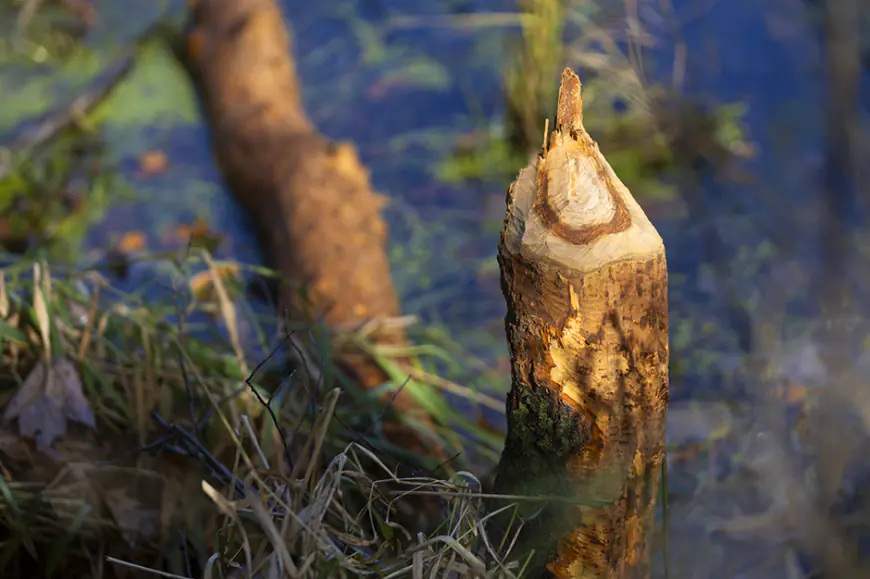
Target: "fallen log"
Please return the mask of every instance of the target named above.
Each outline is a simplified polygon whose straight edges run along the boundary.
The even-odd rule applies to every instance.
[[[304,112],[286,24],[275,0],[199,0],[193,5],[183,58],[195,81],[210,125],[214,154],[231,191],[255,224],[267,262],[289,283],[282,284],[278,299],[279,308],[294,322],[307,324],[318,318],[332,329],[358,326],[367,320],[399,317],[400,308],[385,251],[387,229],[380,212],[383,199],[372,190],[369,176],[351,143],[334,143],[319,134]],[[368,390],[382,385],[389,378],[375,362],[361,353],[335,352],[336,358]],[[407,389],[397,395],[392,405],[406,416],[413,413],[418,420],[428,420]],[[394,329],[373,336],[378,342],[399,345],[406,343],[404,331]]]
[[[562,74],[555,128],[537,159],[521,172],[507,194],[507,213],[498,256],[507,308],[506,329],[512,360],[512,384],[507,403],[508,427],[505,447],[496,473],[495,488],[499,494],[545,497],[547,502],[520,502],[519,514],[527,519],[521,544],[536,550],[535,564],[543,576],[621,579],[649,578],[651,532],[663,456],[668,386],[668,324],[666,259],[662,240],[626,187],[622,184],[582,125],[581,81],[569,68]]]

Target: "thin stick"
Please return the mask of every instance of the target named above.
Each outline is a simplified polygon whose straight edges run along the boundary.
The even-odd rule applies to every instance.
[[[192,579],[192,578],[174,574],[154,569],[152,569],[133,563],[121,560],[107,555],[104,559],[108,562],[123,566],[140,571],[156,575],[173,579]]]

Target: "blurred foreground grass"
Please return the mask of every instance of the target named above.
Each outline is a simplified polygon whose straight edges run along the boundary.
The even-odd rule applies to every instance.
[[[323,329],[311,328],[313,350],[293,336],[271,337],[237,300],[236,265],[212,261],[207,253],[195,252],[187,260],[170,262],[172,275],[164,281],[174,298],[164,303],[147,302],[141,295],[120,294],[95,270],[53,274],[44,263],[21,261],[0,272],[0,395],[5,412],[0,438],[0,484],[2,532],[0,562],[4,577],[25,576],[36,563],[47,575],[72,568],[83,576],[103,564],[101,554],[128,554],[130,563],[190,576],[192,565],[207,577],[231,576],[233,566],[274,577],[374,572],[385,574],[442,559],[452,568],[480,571],[495,564],[497,549],[482,543],[479,476],[486,476],[502,438],[454,411],[446,399],[459,396],[472,406],[494,406],[492,397],[438,376],[432,360],[451,360],[453,353],[419,339],[412,349],[389,353],[367,343],[364,332],[328,336]],[[416,390],[441,426],[426,434],[456,459],[441,466],[392,446],[381,436],[384,421],[401,420],[369,394],[361,392],[330,361],[326,344],[337,341],[372,352],[394,379],[384,387]],[[421,522],[413,498],[427,495],[438,497],[437,509]],[[432,533],[418,540],[405,529],[421,525]],[[392,361],[394,356],[413,359],[408,369]],[[294,362],[278,363],[289,352]],[[251,352],[267,353],[260,361]]]

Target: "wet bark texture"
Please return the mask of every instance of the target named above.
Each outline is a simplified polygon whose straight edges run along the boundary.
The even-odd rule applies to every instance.
[[[520,502],[520,513],[527,521],[520,545],[536,548],[541,576],[600,578],[649,578],[650,541],[663,456],[668,386],[668,324],[666,259],[661,238],[583,128],[580,80],[568,69],[563,74],[555,128],[537,161],[522,171],[508,192],[506,222],[498,253],[507,308],[506,327],[512,359],[512,385],[508,400],[508,433],[495,484],[498,493],[570,497],[587,505],[562,501]]]
[[[186,40],[185,61],[196,81],[211,128],[214,151],[221,169],[235,197],[255,223],[267,262],[285,278],[278,299],[279,308],[291,321],[304,324],[319,317],[331,328],[352,327],[369,319],[399,316],[400,310],[385,251],[387,229],[380,212],[383,199],[372,190],[369,175],[350,143],[333,143],[319,134],[304,111],[287,28],[276,0],[201,0],[195,2]],[[380,386],[388,378],[372,360],[360,354],[336,354],[366,389]],[[406,341],[403,333],[393,330],[387,335],[374,336],[377,341],[400,345]],[[416,406],[408,391],[397,396],[394,407],[404,410]],[[307,298],[298,289],[304,286]]]

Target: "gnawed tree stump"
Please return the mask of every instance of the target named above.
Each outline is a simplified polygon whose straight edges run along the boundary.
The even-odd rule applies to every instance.
[[[538,569],[555,577],[616,578],[645,578],[649,576],[651,532],[663,456],[668,388],[668,326],[666,257],[662,240],[626,187],[622,184],[582,125],[581,83],[568,68],[562,75],[555,129],[535,163],[522,170],[508,192],[506,222],[499,249],[502,285],[508,308],[506,327],[512,359],[512,385],[508,400],[508,434],[495,481],[497,493],[570,497],[578,502],[557,501],[520,503],[520,513],[529,517],[522,544],[536,549]]]
[[[195,0],[183,59],[195,80],[211,128],[214,153],[228,185],[257,228],[267,262],[291,283],[283,284],[277,305],[292,321],[305,323],[319,317],[331,328],[351,327],[370,319],[398,317],[400,308],[385,252],[387,229],[380,212],[382,198],[372,191],[369,176],[351,143],[332,143],[318,133],[304,111],[287,29],[276,0]],[[366,389],[381,386],[388,378],[375,362],[364,355],[337,353],[338,361],[348,368]],[[425,422],[430,418],[420,410],[407,389],[395,398],[394,408]],[[402,346],[406,341],[405,332],[393,330],[387,335],[375,335],[378,342]],[[308,299],[298,290],[303,285]]]

